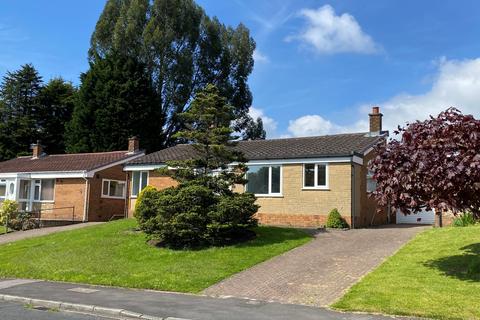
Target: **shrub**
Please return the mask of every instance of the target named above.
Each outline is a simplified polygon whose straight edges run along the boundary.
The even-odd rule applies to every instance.
[[[141,229],[153,239],[159,241],[162,245],[173,248],[182,248],[224,244],[232,242],[232,238],[238,238],[245,234],[247,229],[256,225],[256,221],[253,217],[259,207],[254,204],[255,200],[254,196],[250,194],[218,194],[211,189],[200,184],[187,183],[159,191],[152,188],[144,190],[138,200],[135,209],[135,216]]]
[[[0,211],[0,223],[13,230],[26,230],[33,229],[38,227],[38,222],[32,217],[32,213],[29,212],[19,211],[18,207],[18,203],[12,200],[5,200],[2,204]]]
[[[458,227],[463,227],[476,224],[477,221],[476,220],[474,216],[471,212],[466,212],[462,214],[461,214],[454,218],[453,222],[453,226]]]
[[[345,220],[340,214],[336,208],[329,213],[327,220],[326,227],[329,228],[336,228],[340,229],[347,228],[349,227],[348,223]]]

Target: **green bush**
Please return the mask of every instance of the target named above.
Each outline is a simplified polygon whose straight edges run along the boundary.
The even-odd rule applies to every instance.
[[[211,189],[200,184],[188,183],[158,191],[154,189],[145,189],[137,200],[135,215],[141,229],[153,239],[159,241],[162,245],[173,248],[196,247],[229,243],[234,238],[239,238],[242,232],[255,225],[256,221],[253,217],[259,207],[254,204],[255,199],[253,195],[247,194],[218,194]]]
[[[336,228],[340,229],[347,228],[349,227],[348,223],[345,220],[340,214],[336,208],[329,213],[327,220],[326,227],[329,228]]]
[[[27,230],[37,228],[38,226],[36,219],[32,218],[32,213],[18,210],[18,202],[11,200],[5,200],[2,204],[0,211],[0,224],[5,225],[6,227],[16,231],[21,230]]]
[[[477,222],[474,216],[471,212],[467,212],[460,214],[454,218],[453,222],[453,226],[458,227],[463,227],[473,225],[477,223]]]

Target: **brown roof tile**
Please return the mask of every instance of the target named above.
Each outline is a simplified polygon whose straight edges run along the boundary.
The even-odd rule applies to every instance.
[[[309,137],[244,141],[240,141],[234,148],[242,152],[247,160],[271,160],[290,159],[309,158],[332,157],[350,156],[357,153],[362,154],[369,148],[375,145],[384,136],[371,136],[367,133],[354,133],[350,134],[341,134]],[[197,153],[193,146],[184,144],[161,150],[130,161],[126,164],[159,164],[168,161],[193,159]]]
[[[82,171],[89,171],[118,161],[125,160],[132,156],[132,154],[125,151],[115,151],[111,152],[85,153],[69,154],[47,155],[34,160],[31,156],[20,157],[6,161],[0,163],[0,173],[29,172],[59,172]]]

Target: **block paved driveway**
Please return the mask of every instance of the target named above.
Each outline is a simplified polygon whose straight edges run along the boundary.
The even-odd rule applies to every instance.
[[[363,276],[373,269],[390,256],[415,235],[429,227],[421,226],[390,225],[376,228],[341,231],[330,231],[318,232],[312,241],[300,247],[262,263],[229,278],[206,289],[203,293],[207,295],[221,297],[231,296],[270,301],[318,306],[326,306],[331,304],[341,297],[347,290]]]

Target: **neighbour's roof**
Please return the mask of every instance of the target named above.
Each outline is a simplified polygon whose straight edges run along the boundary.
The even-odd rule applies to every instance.
[[[55,172],[88,171],[102,167],[122,160],[126,160],[134,155],[125,151],[114,151],[112,152],[82,153],[72,154],[67,154],[45,155],[39,158],[34,159],[32,156],[24,156],[2,162],[0,162],[0,173]]]
[[[362,154],[377,143],[380,139],[384,139],[384,136],[373,136],[368,133],[354,133],[350,134],[342,134],[308,137],[244,141],[241,141],[233,148],[242,152],[247,160],[274,160],[289,159],[312,158],[335,157],[351,156],[354,154]],[[196,149],[191,145],[183,144],[168,148],[140,157],[128,162],[127,165],[158,164],[164,163],[168,161],[185,160],[194,158],[197,153]]]

